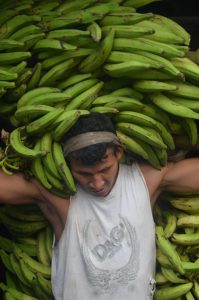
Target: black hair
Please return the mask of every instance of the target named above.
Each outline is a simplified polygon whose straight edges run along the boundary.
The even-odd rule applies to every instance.
[[[106,131],[116,133],[115,127],[110,117],[104,114],[94,112],[87,115],[81,115],[75,125],[71,128],[69,132],[67,132],[63,139],[63,144],[71,138],[83,133],[98,131]],[[70,158],[76,159],[80,161],[86,165],[93,165],[102,160],[108,148],[112,148],[115,154],[118,146],[112,143],[101,143],[89,146],[88,146],[70,153],[67,158],[70,162]]]

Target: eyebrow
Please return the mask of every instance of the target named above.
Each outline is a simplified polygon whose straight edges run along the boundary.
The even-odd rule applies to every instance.
[[[93,173],[86,171],[81,170],[83,171],[80,170],[78,171],[79,170],[75,171],[80,174],[84,174],[93,175]],[[111,166],[107,166],[99,170],[99,172],[102,172],[111,168]]]

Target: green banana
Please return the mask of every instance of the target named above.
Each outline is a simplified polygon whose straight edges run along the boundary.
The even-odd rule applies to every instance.
[[[108,58],[107,61],[107,62],[114,63],[127,62],[131,61],[135,61],[143,63],[150,64],[153,69],[162,69],[164,65],[151,59],[138,52],[132,53],[128,52],[116,51],[111,51],[111,53]]]
[[[117,130],[116,132],[118,137],[123,145],[128,149],[134,153],[138,155],[147,160],[148,160],[148,156],[147,152],[144,147],[143,147],[132,138],[129,136],[125,134],[121,131]]]
[[[199,119],[199,114],[195,112],[187,107],[181,105],[171,100],[169,97],[162,93],[154,93],[149,95],[150,100],[156,105],[167,112],[171,114],[176,116],[188,118]],[[170,91],[169,91],[170,94],[172,92]],[[173,92],[175,92],[176,91],[171,91]]]
[[[113,46],[114,36],[114,30],[110,30],[105,37],[99,44],[99,46],[98,48],[93,50],[90,55],[89,55],[80,63],[79,70],[82,72],[86,73],[91,72],[97,69],[103,65],[109,55],[111,51]]]
[[[118,97],[118,100],[109,101],[109,102],[105,104],[105,106],[110,107],[112,107],[120,111],[128,111],[126,110],[134,111],[132,110],[138,111],[144,107],[144,104],[138,100],[136,99],[125,97]]]
[[[96,106],[92,108],[91,107],[90,112],[97,112],[111,115],[113,114],[117,114],[119,111],[116,109],[112,107],[98,106]]]
[[[195,299],[192,294],[190,290],[187,294],[186,292],[186,296],[185,294],[186,297],[186,300],[195,300]]]
[[[45,34],[43,32],[41,33],[31,34],[24,37],[19,40],[22,42],[24,42],[25,45],[24,48],[27,52],[29,49],[33,50],[32,49],[37,42],[45,38]]]
[[[45,239],[45,230],[46,229],[42,230],[38,233],[37,238],[37,257],[39,262],[47,266],[50,266],[51,262],[50,263],[49,258],[46,252]]]
[[[111,92],[111,95],[116,96],[125,96],[139,99],[139,100],[143,98],[142,94],[129,87],[122,87],[124,88],[120,88],[115,90]]]
[[[12,64],[23,61],[25,59],[27,59],[31,57],[31,52],[25,51],[23,52],[12,52],[0,53],[0,64],[3,65],[7,65]]]
[[[89,101],[90,102],[89,105],[89,107],[98,95],[99,91],[102,89],[104,82],[102,81],[100,81],[93,86],[89,88],[81,94],[72,99],[65,107],[65,110],[71,110],[80,108],[83,109],[87,109],[87,107],[84,108],[83,106],[85,101]]]
[[[180,284],[175,286],[163,288],[159,289],[155,291],[155,299],[158,300],[169,300],[176,299],[176,298],[181,296],[185,294],[190,291],[193,285],[194,284],[190,282],[188,283]]]
[[[148,38],[155,41],[171,44],[184,44],[185,40],[180,36],[176,34],[165,26],[163,26],[153,21],[155,17],[148,20],[143,21],[139,23],[140,26],[148,29],[150,28],[154,30],[154,34],[146,37]]]
[[[23,61],[17,64],[18,65],[12,66],[10,69],[9,67],[9,72],[13,72],[18,74],[18,76],[20,76],[26,67],[27,66],[27,62],[25,61]]]
[[[63,111],[63,109],[61,108],[56,108],[56,109],[45,114],[45,115],[26,125],[26,133],[29,135],[43,134],[41,133],[44,132],[53,121],[57,119],[57,118]]]
[[[172,206],[185,212],[192,213],[196,214],[199,213],[199,197],[197,196],[191,196],[189,197],[180,197],[170,198],[169,200]]]
[[[80,0],[75,0],[77,1],[70,2],[66,2],[62,4],[56,9],[57,11],[63,13],[61,14],[65,14],[66,11],[68,13],[77,9],[84,9],[88,6],[92,5],[92,4],[96,3],[96,0],[86,0],[83,2]]]
[[[191,44],[190,43],[190,35],[186,29],[177,22],[172,19],[162,15],[154,14],[153,19],[153,21],[161,25],[162,26],[166,27],[171,30],[174,34],[179,36],[184,40],[184,44],[187,45]]]
[[[3,283],[1,281],[0,286],[0,288],[4,291],[9,293],[10,294],[15,298],[13,299],[19,300],[23,299],[30,300],[37,300],[37,298],[30,296],[26,294],[25,294],[17,289],[11,288],[7,286]]]
[[[165,278],[161,272],[156,272],[155,277],[155,279],[157,286],[162,285],[166,283],[168,283],[168,279],[166,277]]]
[[[50,190],[52,187],[52,186],[48,181],[44,169],[42,161],[39,157],[36,157],[32,162],[30,169],[34,176],[46,189]],[[38,140],[35,145],[35,148],[36,150],[41,148],[40,145],[40,140]]]
[[[182,262],[177,252],[172,245],[171,242],[164,237],[164,231],[162,227],[160,226],[156,226],[156,241],[157,245],[165,256],[169,259],[170,263],[172,264],[176,271],[183,275],[185,272],[182,265]]]
[[[154,15],[151,13],[145,13],[143,14],[135,12],[123,17],[119,16],[114,16],[108,15],[102,18],[99,25],[104,26],[121,25],[133,25],[138,23],[144,20],[149,19]]]
[[[46,278],[50,278],[51,272],[50,267],[48,266],[46,266],[34,259],[21,250],[15,245],[14,244],[13,251],[14,255],[19,259],[23,259],[24,263],[28,266],[33,273],[40,273]]]
[[[39,14],[46,13],[44,12],[49,12],[59,7],[60,4],[59,1],[49,1],[45,3],[45,2],[40,3],[40,2],[35,5],[34,6],[34,11],[35,11]]]
[[[73,177],[67,165],[66,161],[64,157],[62,146],[61,144],[57,142],[53,142],[52,148],[53,156],[54,159],[57,167],[61,175],[69,190],[73,193],[77,192],[76,191],[76,188]]]
[[[187,281],[188,280],[178,277],[174,271],[170,268],[161,267],[161,271],[163,275],[163,276],[167,278],[169,282],[176,283],[186,283]]]
[[[40,62],[36,63],[32,71],[31,77],[27,83],[27,90],[31,90],[37,87],[38,84],[41,76],[42,66]]]
[[[44,38],[46,39],[39,40],[34,46],[33,50],[36,51],[41,51],[50,49],[55,50],[73,50],[77,49],[77,47],[73,45],[67,43],[61,40],[59,40],[51,38]]]
[[[140,91],[138,92],[146,93],[161,92],[173,90],[175,90],[178,88],[174,85],[176,84],[161,82],[162,81],[144,80],[138,80],[133,83],[133,87],[134,89]]]
[[[174,232],[175,232],[177,223],[177,219],[175,215],[168,212],[166,214],[166,225],[164,229],[164,234],[165,238],[170,238]]]
[[[128,61],[130,62],[125,62],[114,64],[106,64],[104,67],[105,72],[112,77],[116,77],[127,76],[127,77],[133,73],[135,73],[139,71],[142,71],[151,69],[152,67],[150,64],[137,61]]]
[[[146,36],[154,34],[155,31],[154,30],[150,28],[146,28],[139,25],[114,25],[110,26],[104,26],[102,27],[102,31],[103,35],[105,33],[112,28],[115,32],[115,37],[118,38],[127,38],[131,39],[139,37]]]
[[[172,236],[171,240],[175,243],[182,245],[197,245],[199,242],[199,233],[197,232],[198,233],[182,234],[174,233]]]
[[[53,237],[53,231],[51,227],[49,226],[47,226],[46,229],[45,234],[46,232],[45,239],[46,249],[46,253],[47,253],[49,261],[51,262],[52,257],[52,253]]]
[[[20,268],[19,262],[15,255],[12,252],[9,256],[10,262],[13,270],[19,280],[20,281],[26,286],[28,286],[28,283],[22,272]]]
[[[64,182],[59,179],[58,179],[52,175],[51,174],[45,166],[44,165],[44,169],[47,179],[52,186],[51,191],[51,193],[54,193],[54,190],[65,193],[65,198],[66,196],[66,192],[68,192],[64,184]]]
[[[198,131],[196,121],[190,118],[184,118],[181,120],[182,126],[189,137],[191,145],[196,145],[198,140]]]
[[[47,35],[47,39],[55,39],[65,41],[69,40],[72,36],[72,38],[77,38],[77,39],[81,37],[88,37],[90,34],[88,30],[69,29],[59,29],[61,30],[56,30],[50,31]],[[73,50],[75,49],[70,49]],[[70,50],[69,48],[68,50]]]
[[[183,216],[178,218],[177,222],[177,226],[182,227],[180,226],[187,227],[199,227],[199,215],[190,215],[186,216]]]
[[[6,89],[10,88],[14,88],[15,86],[15,82],[6,81],[2,80],[4,81],[0,81],[0,88],[4,88],[2,89],[6,88]]]
[[[44,94],[40,95],[27,99],[26,103],[25,104],[25,100],[23,105],[42,105],[55,106],[55,105],[60,103],[64,103],[70,99],[70,96],[64,93],[58,92],[51,92]],[[18,107],[21,107],[21,103],[18,102]]]
[[[80,115],[81,115],[81,111],[75,110],[74,109],[74,113],[75,114],[71,115],[70,119],[66,118],[65,120],[61,121],[59,125],[54,129],[53,134],[53,139],[58,142],[60,142],[61,141],[63,137],[77,121]],[[69,112],[71,112],[70,110]]]
[[[32,90],[28,91],[19,99],[17,103],[17,107],[19,108],[30,103],[28,102],[30,101],[36,97],[41,96],[43,96],[49,93],[61,92],[60,91],[58,88],[50,87],[37,87]]]
[[[187,272],[194,272],[199,270],[199,263],[195,262],[186,261],[182,262],[184,270]]]
[[[46,152],[47,153],[43,158],[42,162],[46,170],[54,177],[59,180],[61,179],[61,176],[60,176],[57,168],[55,163],[53,159],[52,150],[52,145],[53,141],[52,134],[51,132],[46,132],[40,139],[40,146],[41,150]],[[45,172],[44,170],[44,174],[45,176]]]
[[[34,22],[38,22],[41,21],[41,17],[37,15],[20,15],[20,14],[18,15],[13,17],[2,25],[0,28],[0,37],[1,39],[10,37],[10,35],[26,25]]]
[[[92,74],[90,73],[86,73],[84,74],[76,74],[72,75],[68,78],[64,80],[57,84],[57,87],[61,89],[65,89],[74,85],[83,81],[87,79],[91,79]]]
[[[14,220],[14,219],[0,212],[2,222],[10,232],[11,232],[17,236],[22,236],[27,237],[32,235],[43,228],[46,227],[47,223],[47,220],[35,222],[23,222],[18,220]]]
[[[60,63],[65,61],[68,59],[74,58],[77,57],[81,57],[79,58],[89,55],[92,51],[92,49],[80,48],[77,49],[72,51],[64,51],[64,53],[60,53],[60,55],[58,56],[53,54],[52,56],[45,58],[42,62],[42,68],[45,69],[49,69],[55,66]],[[38,54],[38,56],[40,55],[46,52],[42,52]],[[47,53],[47,55],[49,55],[50,51],[49,51],[45,53]]]
[[[98,23],[96,22],[92,22],[88,27],[87,29],[90,34],[92,38],[95,42],[99,42],[102,38],[102,30]]]
[[[143,55],[143,56],[148,58],[149,59],[153,60],[154,62],[159,63],[162,67],[164,72],[176,77],[177,77],[182,80],[184,79],[184,74],[178,70],[179,69],[175,67],[170,60],[160,55],[153,53],[145,51],[139,50],[139,55]],[[158,80],[158,77],[157,78]]]
[[[190,100],[189,98],[185,98],[171,95],[168,97],[174,101],[184,106],[186,106],[194,111],[198,113],[199,111],[199,106],[198,101],[192,99]]]
[[[194,85],[187,82],[186,83],[178,82],[174,82],[177,88],[175,91],[170,91],[166,93],[168,93],[175,96],[180,96],[184,98],[188,98],[192,99],[197,100],[199,99],[198,95],[199,89],[199,87]]]
[[[83,80],[69,87],[63,91],[64,95],[69,96],[67,97],[73,99],[75,97],[79,95],[83,92],[87,90],[99,82],[99,80],[94,78],[88,78],[90,79]]]
[[[43,291],[46,295],[48,297],[51,299],[53,299],[52,287],[51,284],[50,280],[48,280],[41,275],[42,274],[37,274],[37,279],[38,283]]]
[[[35,275],[26,264],[23,260],[24,259],[19,259],[19,265],[21,272],[26,280],[27,286],[31,288],[32,288],[32,281],[35,277]]]
[[[155,147],[162,149],[166,149],[167,147],[162,140],[160,136],[156,131],[149,127],[137,125],[138,124],[127,123],[123,122],[119,122],[117,123],[116,124],[116,128],[121,131],[131,136],[131,137],[135,137],[134,136],[142,140]]]
[[[13,80],[17,79],[18,75],[17,73],[6,71],[0,68],[0,80],[5,80],[10,81],[8,80]]]
[[[1,39],[0,42],[0,48],[1,52],[3,50],[8,50],[12,49],[10,50],[14,49],[14,50],[19,48],[23,48],[24,44],[24,43],[14,40],[10,38],[8,39]]]
[[[20,155],[24,157],[31,158],[40,157],[38,156],[43,156],[47,153],[41,151],[37,151],[34,149],[28,148],[30,147],[25,146],[22,140],[21,133],[21,129],[19,128],[15,128],[10,134],[10,139],[9,137],[10,144],[14,151]]]
[[[39,86],[48,86],[53,84],[58,80],[62,79],[66,73],[68,71],[69,71],[75,66],[76,62],[74,59],[71,59],[67,60],[65,62],[59,63],[47,71],[41,78],[39,82]]]
[[[182,58],[173,58],[170,60],[171,62],[178,70],[184,74],[187,79],[192,79],[198,82],[199,80],[199,66],[190,59],[188,57],[184,57]]]
[[[30,25],[29,25],[25,27],[21,28],[13,33],[9,38],[10,39],[16,40],[16,41],[28,35],[33,34],[41,33],[42,31],[40,27],[36,25],[32,25],[34,24]]]
[[[6,268],[8,270],[12,273],[14,274],[14,271],[10,261],[10,254],[6,254],[8,253],[2,249],[0,249],[0,256],[3,264]]]
[[[20,207],[16,205],[11,205],[8,204],[4,205],[4,211],[6,215],[11,217],[15,219],[20,221],[31,222],[44,221],[46,220],[42,212],[34,205],[20,205]]]
[[[113,50],[132,52],[139,50],[149,52],[151,52],[157,55],[160,55],[167,58],[178,57],[184,57],[186,53],[182,50],[177,49],[175,45],[162,43],[160,42],[150,40],[146,38],[137,38],[133,39],[119,38],[115,38],[114,41],[113,46]]]
[[[22,124],[26,124],[39,117],[40,116],[44,115],[49,112],[55,110],[55,108],[51,106],[39,104],[35,105],[26,105],[21,107],[16,110],[14,116],[15,114],[16,119],[22,123]]]

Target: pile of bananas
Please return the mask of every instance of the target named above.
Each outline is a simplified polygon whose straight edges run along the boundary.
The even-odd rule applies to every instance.
[[[25,299],[29,300],[38,299],[46,300],[53,299],[51,284],[51,260],[52,254],[53,232],[47,221],[39,209],[34,205],[24,205],[19,207],[17,206],[4,205],[0,209],[1,228],[4,227],[4,234],[0,236],[0,254],[1,260],[5,268],[5,282],[0,282],[0,288],[4,295],[4,299],[8,300],[15,299]]]
[[[96,112],[108,114],[115,123],[118,136],[128,151],[146,160],[157,169],[166,164],[169,156],[178,150],[178,136],[187,149],[198,143],[199,95],[199,67],[189,56],[190,35],[180,25],[168,18],[157,14],[139,12],[139,8],[155,0],[108,0],[64,1],[52,0],[48,1],[26,0],[18,4],[13,0],[7,2],[1,1],[0,38],[0,117],[11,125],[10,136],[0,162],[2,169],[10,175],[16,170],[27,170],[40,181],[43,186],[59,196],[73,194],[76,190],[72,175],[64,159],[61,142],[64,135],[76,122],[81,115]]]
[[[145,160],[158,169],[165,165],[172,154],[182,146],[188,150],[198,144],[199,94],[199,67],[189,54],[190,36],[180,25],[168,18],[157,14],[139,12],[139,8],[156,0],[51,0],[47,1],[23,0],[18,3],[14,0],[5,1],[0,0],[0,118],[12,128],[3,148],[0,148],[0,167],[10,176],[17,170],[28,172],[30,176],[35,176],[45,188],[60,196],[72,194],[77,190],[63,154],[61,141],[64,135],[76,122],[80,116],[94,112],[108,114],[116,125],[117,135],[128,151]],[[0,287],[4,292],[6,299],[22,299],[21,293],[29,294],[30,299],[52,299],[49,278],[50,245],[52,241],[52,234],[48,225],[39,215],[38,219],[14,219],[27,215],[27,208],[21,208],[11,215],[14,210],[6,206],[0,209],[1,222],[12,236],[12,243],[4,237],[0,238],[0,255],[6,267],[6,284],[1,283]],[[199,299],[197,254],[198,250],[197,216],[189,215],[189,211],[181,212],[172,208],[165,211],[157,206],[155,212],[158,252],[158,269],[156,278],[158,285],[156,300],[180,299],[181,295],[188,300]],[[171,199],[171,206],[175,202]]]
[[[157,263],[156,278],[157,290],[155,294],[155,299],[160,300],[180,299],[189,300],[199,299],[199,194],[162,194],[158,200],[154,208],[154,217],[156,225]]]

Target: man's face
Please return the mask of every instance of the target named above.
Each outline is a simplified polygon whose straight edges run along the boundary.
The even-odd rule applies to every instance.
[[[122,148],[118,147],[116,153],[114,153],[112,148],[108,148],[102,160],[94,165],[90,166],[82,164],[81,162],[71,158],[70,163],[71,171],[75,179],[81,186],[85,190],[89,193],[98,196],[102,197],[108,195],[112,188],[114,184],[117,177],[118,170],[119,164],[119,160],[121,159],[123,151]]]

